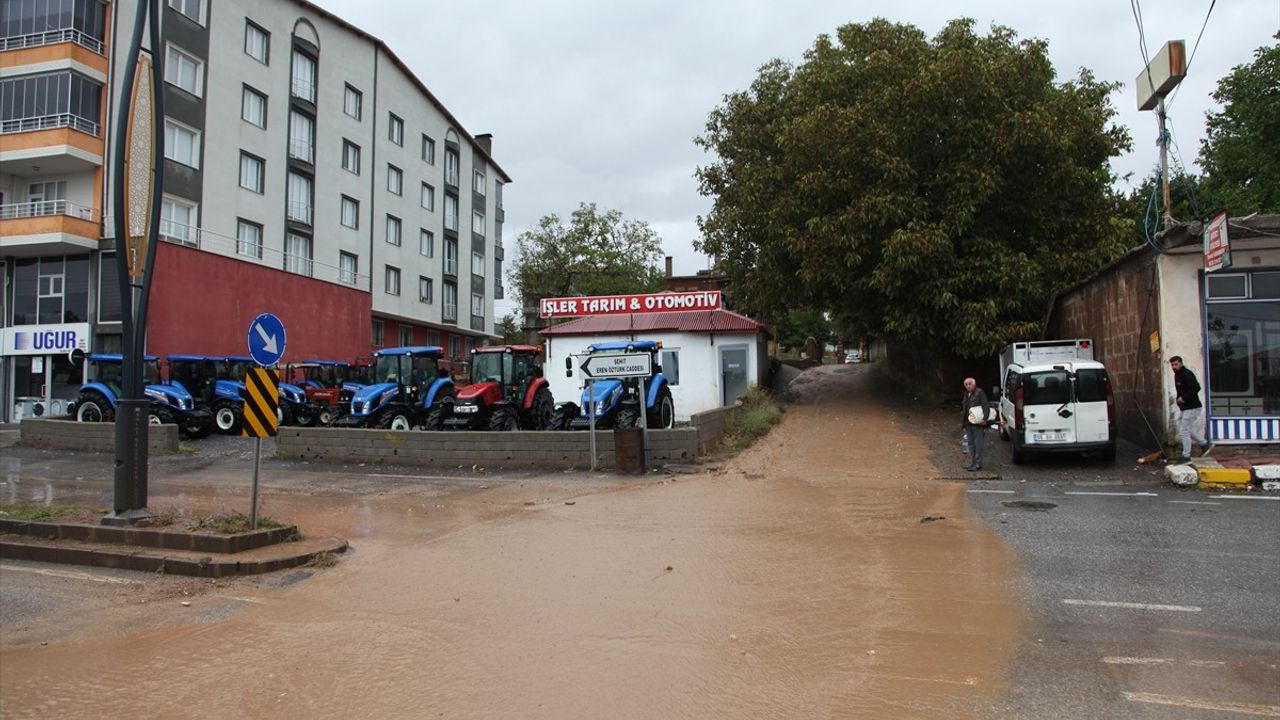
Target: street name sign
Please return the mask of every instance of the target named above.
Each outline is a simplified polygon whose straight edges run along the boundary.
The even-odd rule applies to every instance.
[[[640,377],[647,377],[652,373],[651,357],[650,353],[631,353],[627,354],[589,355],[579,367],[588,378],[597,379]]]
[[[284,325],[278,317],[270,313],[262,313],[251,322],[248,333],[247,342],[249,352],[256,363],[267,367],[276,365],[284,354],[287,340]]]
[[[249,368],[245,378],[245,395],[242,416],[242,436],[256,438],[273,437],[278,435],[279,371],[273,368]]]

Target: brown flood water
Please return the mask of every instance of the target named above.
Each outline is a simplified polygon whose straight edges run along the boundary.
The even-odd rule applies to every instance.
[[[791,407],[777,430],[715,475],[690,476],[571,497],[562,484],[498,488],[457,498],[397,499],[370,506],[335,497],[332,506],[299,519],[308,531],[356,533],[353,554],[307,581],[282,589],[241,591],[255,601],[228,620],[40,647],[22,646],[0,651],[0,714],[10,717],[863,718],[977,718],[980,706],[998,693],[1025,620],[1009,581],[1017,566],[1011,551],[967,513],[963,485],[937,481],[925,447],[870,398],[865,376],[848,368],[823,368],[804,375],[806,401]]]

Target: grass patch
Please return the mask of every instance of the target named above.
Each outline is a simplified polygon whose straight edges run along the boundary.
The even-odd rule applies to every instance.
[[[744,449],[752,444],[755,440],[765,435],[783,418],[783,409],[766,389],[755,386],[741,397],[742,411],[729,430],[726,440],[735,448]]]
[[[251,517],[243,512],[233,512],[194,517],[188,520],[186,524],[186,530],[193,532],[209,532],[221,534],[237,534],[249,532],[251,528]],[[284,524],[269,516],[259,516],[258,521],[258,529],[271,529],[284,527]]]
[[[38,522],[75,522],[96,523],[102,518],[104,511],[81,505],[51,505],[31,503],[22,503],[0,502],[0,518]]]

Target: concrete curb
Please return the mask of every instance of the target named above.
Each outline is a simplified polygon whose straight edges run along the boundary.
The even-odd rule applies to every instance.
[[[237,553],[286,542],[298,534],[296,526],[265,529],[230,535],[188,532],[140,527],[122,527],[0,519],[0,532],[53,540],[66,540],[90,543],[129,545],[151,548],[227,554]]]
[[[0,558],[6,559],[112,568],[209,578],[216,578],[262,574],[305,565],[320,555],[344,553],[348,546],[347,541],[336,538],[325,538],[319,541],[308,542],[303,552],[267,558],[245,560],[204,557],[179,557],[144,550],[110,549],[85,545],[55,544],[6,537],[0,540]]]

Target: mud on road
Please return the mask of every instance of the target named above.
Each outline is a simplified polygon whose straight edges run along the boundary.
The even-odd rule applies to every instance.
[[[521,718],[741,718],[746,717],[971,718],[1001,690],[1003,673],[1017,648],[1024,619],[1010,579],[1016,568],[1012,552],[967,512],[963,484],[940,482],[928,446],[880,404],[863,367],[837,366],[812,369],[793,388],[799,398],[773,433],[715,473],[633,481],[566,476],[434,489],[402,485],[380,496],[311,492],[268,499],[275,512],[315,532],[342,534],[354,541],[351,556],[301,582],[248,585],[192,597],[193,614],[230,595],[242,603],[233,614],[203,622],[170,621],[114,633],[78,634],[46,645],[5,643],[0,650],[0,706],[7,717],[159,716],[448,717]],[[10,627],[6,636],[35,637],[32,626]]]

